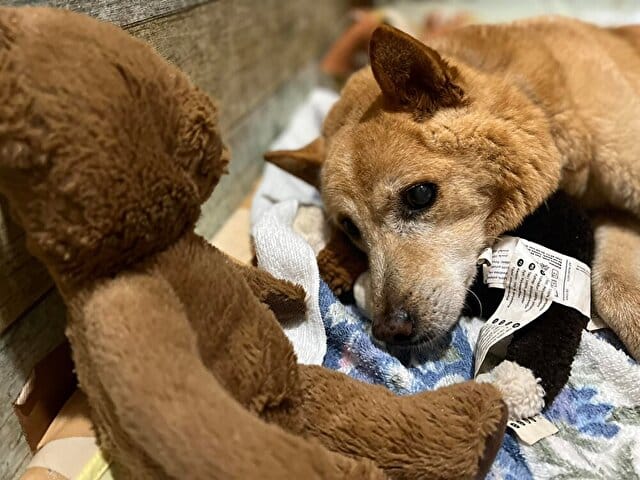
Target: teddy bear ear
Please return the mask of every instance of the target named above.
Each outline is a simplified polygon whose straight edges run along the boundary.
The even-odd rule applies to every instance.
[[[283,150],[267,152],[264,156],[265,160],[281,168],[291,174],[308,183],[317,188],[320,186],[320,172],[325,156],[325,141],[323,137],[319,137],[302,148],[295,150]]]
[[[447,64],[438,52],[402,31],[387,25],[382,25],[375,30],[370,41],[369,53],[373,74],[382,91],[385,100],[394,107],[411,111],[419,118],[427,117],[440,108],[455,107],[464,104],[464,92],[458,83],[459,75],[457,69]]]

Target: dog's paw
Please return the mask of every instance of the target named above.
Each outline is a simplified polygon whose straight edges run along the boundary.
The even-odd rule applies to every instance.
[[[527,418],[536,415],[540,413],[545,404],[544,399],[545,392],[543,388],[540,384],[540,380],[534,376],[532,371],[527,368],[521,366],[514,362],[505,360],[498,365],[491,371],[480,375],[475,380],[479,382],[493,384],[502,394],[509,411],[509,418],[513,420]]]

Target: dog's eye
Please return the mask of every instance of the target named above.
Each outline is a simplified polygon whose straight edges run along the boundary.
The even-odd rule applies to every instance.
[[[346,234],[353,239],[359,239],[361,234],[358,228],[353,222],[350,218],[344,218],[341,222],[343,228]]]
[[[437,188],[435,184],[426,182],[414,185],[410,187],[403,192],[403,201],[410,210],[416,211],[425,209],[432,205],[436,198]]]

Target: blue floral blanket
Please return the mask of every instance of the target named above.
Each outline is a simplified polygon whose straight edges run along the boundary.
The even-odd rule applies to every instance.
[[[493,479],[640,479],[640,366],[627,355],[617,339],[606,330],[594,333],[584,332],[568,383],[555,400],[544,412],[544,416],[558,428],[559,432],[530,446],[521,444],[509,430],[488,478]],[[343,305],[322,281],[319,296],[320,310],[327,336],[327,351],[323,365],[363,381],[383,385],[399,394],[410,394],[460,382],[473,378],[473,351],[482,320],[462,318],[450,336],[421,358],[412,358],[411,367],[405,367],[398,359],[379,349],[370,341],[368,321],[355,306]]]

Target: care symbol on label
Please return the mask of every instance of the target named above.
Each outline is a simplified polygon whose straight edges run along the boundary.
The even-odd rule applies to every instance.
[[[529,417],[531,418],[527,418],[519,420],[514,420],[509,422],[510,426],[516,429],[529,425],[537,423],[537,418],[533,417]]]
[[[510,326],[515,329],[516,329],[520,327],[520,323],[513,323],[512,321],[503,319],[496,318],[492,320],[491,324],[502,326],[504,325],[506,327]]]

